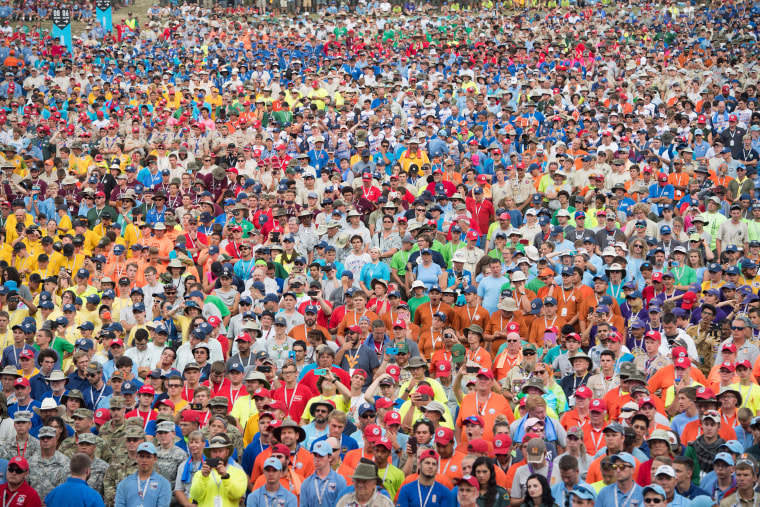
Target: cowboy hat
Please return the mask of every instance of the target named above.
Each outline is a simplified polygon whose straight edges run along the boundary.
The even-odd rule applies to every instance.
[[[206,458],[210,458],[210,450],[215,449],[222,449],[226,448],[228,451],[228,457],[231,456],[234,447],[232,443],[228,442],[227,437],[219,435],[212,438],[208,445],[203,449],[203,453]]]
[[[289,417],[283,420],[282,424],[273,430],[273,434],[277,441],[281,441],[281,434],[283,429],[288,428],[294,429],[298,434],[298,443],[305,441],[306,437],[305,431],[297,422]]]
[[[42,417],[41,411],[46,410],[51,410],[56,409],[59,417],[63,416],[65,408],[63,405],[58,405],[53,398],[50,397],[43,400],[40,407],[33,407],[33,411],[39,416]]]

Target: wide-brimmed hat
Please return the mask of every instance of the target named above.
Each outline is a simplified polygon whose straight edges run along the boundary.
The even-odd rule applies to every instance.
[[[354,481],[361,480],[373,480],[377,481],[379,478],[377,474],[373,465],[368,463],[359,463],[355,468],[353,474],[350,478]]]
[[[60,404],[65,405],[69,399],[80,399],[84,403],[84,397],[81,391],[76,389],[71,389],[61,396]]]
[[[546,390],[541,379],[537,377],[533,377],[523,384],[521,389],[521,393],[526,394],[526,388],[533,387],[541,390],[542,394],[546,394]]]
[[[606,268],[605,272],[607,277],[609,278],[610,274],[610,272],[615,271],[621,271],[622,273],[622,279],[625,280],[627,276],[627,271],[620,264],[616,263],[614,263],[608,268]]]
[[[215,449],[222,449],[226,448],[228,451],[228,458],[232,454],[234,446],[231,442],[228,442],[227,438],[223,436],[219,435],[212,438],[207,446],[203,449],[203,453],[206,458],[210,458],[210,450]]]
[[[283,429],[287,428],[291,428],[295,430],[298,434],[298,443],[305,441],[306,437],[305,431],[297,422],[290,418],[287,418],[283,420],[282,424],[273,430],[273,434],[277,441],[281,441],[281,434]]]
[[[38,415],[42,417],[41,411],[46,410],[57,410],[57,414],[60,418],[62,416],[65,410],[65,406],[57,404],[52,397],[50,397],[43,400],[40,407],[33,407],[33,411]]]
[[[47,380],[50,382],[55,381],[64,381],[67,385],[70,381],[70,380],[61,370],[53,370]]]
[[[724,394],[734,394],[737,398],[737,406],[740,407],[743,399],[740,390],[731,385],[727,386],[723,386],[720,390],[716,398],[719,402],[721,398]]]

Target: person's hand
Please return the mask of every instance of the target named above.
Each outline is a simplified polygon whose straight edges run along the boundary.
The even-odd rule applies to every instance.
[[[407,455],[412,456],[414,455],[414,453],[411,443],[407,443],[406,450]]]
[[[204,477],[208,477],[209,476],[211,472],[211,468],[205,460],[202,465],[201,472]]]
[[[226,465],[222,460],[217,466],[215,469],[220,476],[224,476],[226,473]]]

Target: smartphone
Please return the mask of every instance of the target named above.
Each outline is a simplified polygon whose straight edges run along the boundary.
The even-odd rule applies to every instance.
[[[390,355],[397,355],[398,353],[398,349],[395,347],[387,347],[386,349],[386,353]]]
[[[259,371],[263,373],[270,373],[271,371],[271,366],[269,365],[261,365],[257,367],[257,371]]]
[[[474,374],[478,372],[480,368],[476,366],[467,366],[466,369],[466,373],[470,374]]]
[[[588,310],[588,315],[590,316],[594,311],[594,307],[589,307]]]
[[[191,409],[197,411],[202,411],[203,409],[202,403],[191,403],[190,406]]]
[[[320,376],[328,374],[327,373],[327,369],[324,368],[314,369],[314,375]]]
[[[525,246],[528,246],[530,243],[531,242],[527,239],[521,239],[520,238],[519,243]]]
[[[408,442],[411,448],[413,454],[416,454],[418,449],[418,443],[416,437],[412,437],[410,438],[409,438]]]
[[[292,351],[289,352],[288,359],[293,361],[294,363],[296,360],[296,355],[295,351],[290,350]]]
[[[318,291],[316,290],[309,290],[307,293],[308,296],[311,297],[315,297],[318,295]]]
[[[280,233],[279,232],[275,232],[271,234],[271,242],[275,243],[279,242],[280,237]]]
[[[210,468],[215,468],[221,463],[221,459],[219,458],[207,458],[206,461]]]
[[[420,394],[419,397],[420,400],[423,401],[430,401],[430,395],[426,394]]]

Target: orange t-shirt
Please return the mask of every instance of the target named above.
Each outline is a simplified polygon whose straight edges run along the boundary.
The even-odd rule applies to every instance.
[[[680,437],[681,442],[685,447],[702,435],[701,422],[697,419],[686,424],[684,427]],[[718,433],[720,437],[727,441],[730,440],[736,440],[736,435],[733,426],[727,426],[722,420]]]
[[[658,390],[664,391],[670,386],[674,385],[675,379],[674,367],[672,364],[662,368],[658,371],[649,379],[648,386],[650,393],[654,394]],[[700,370],[692,366],[690,373],[690,377],[697,383],[704,386],[709,385],[706,378]]]
[[[586,481],[588,484],[592,484],[596,482],[602,481],[602,478],[600,465],[601,461],[605,456],[601,456],[597,458],[590,464],[587,472]],[[634,477],[638,475],[639,467],[640,469],[641,464],[638,459],[634,458],[636,462],[636,466],[634,472]]]
[[[476,393],[470,393],[464,396],[459,412],[456,423],[457,428],[460,428],[460,435],[458,441],[460,445],[465,445],[468,441],[466,433],[463,429],[462,421],[468,416],[478,414],[483,418],[485,424],[482,439],[490,443],[493,441],[493,426],[499,414],[505,414],[510,423],[515,421],[514,414],[507,400],[502,396],[495,393],[490,393],[486,399],[478,398]]]

